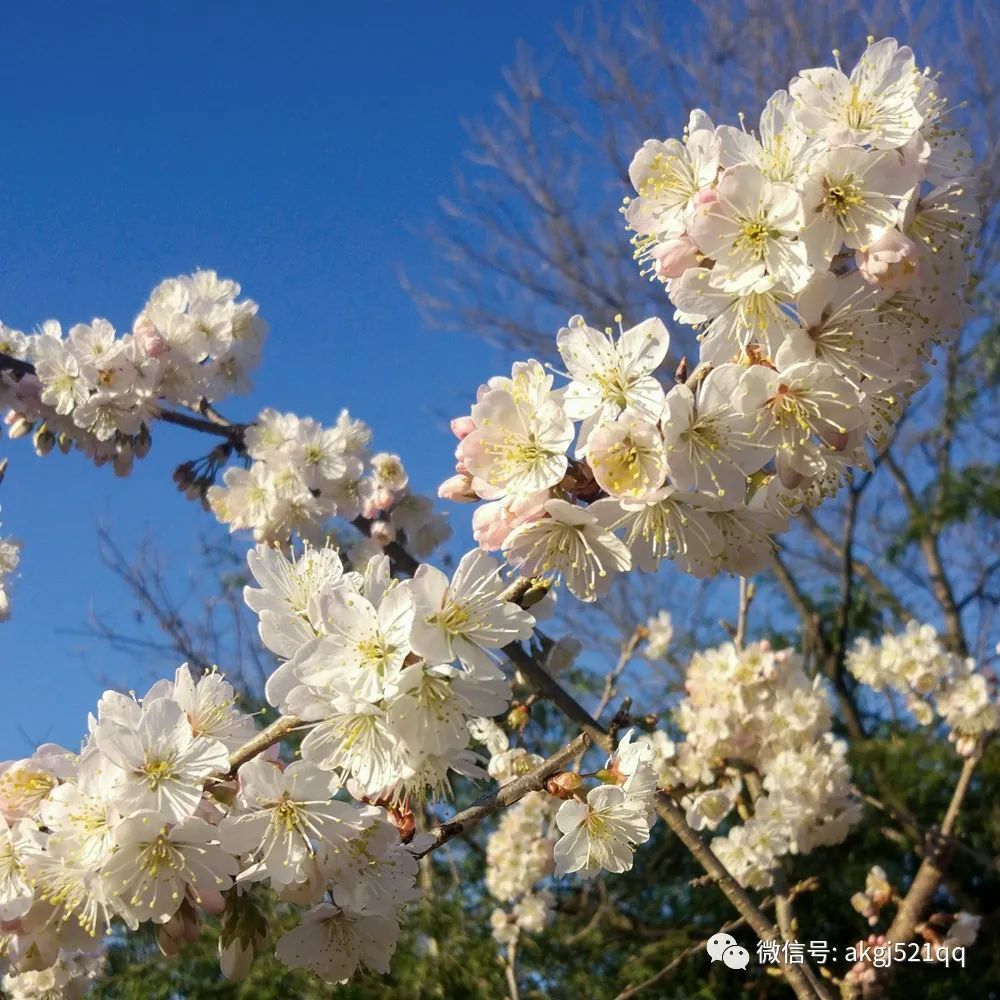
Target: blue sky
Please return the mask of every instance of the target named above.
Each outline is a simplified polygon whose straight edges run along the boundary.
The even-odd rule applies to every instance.
[[[249,419],[265,404],[331,420],[344,405],[375,427],[377,446],[401,452],[419,489],[429,491],[449,471],[452,446],[444,416],[465,409],[476,384],[509,360],[474,337],[428,331],[395,276],[400,263],[419,281],[429,255],[418,231],[448,187],[464,147],[460,118],[486,111],[519,37],[540,48],[556,42],[537,4],[469,5],[439,1],[426,3],[247,5],[19,4],[0,9],[0,81],[6,93],[4,154],[0,166],[3,266],[0,270],[0,319],[25,330],[50,317],[68,324],[104,315],[125,329],[159,279],[204,265],[239,280],[273,327],[252,395],[226,404],[226,412]],[[0,442],[11,468],[0,490],[4,528],[26,543],[0,656],[9,723],[0,732],[0,759],[22,755],[42,739],[76,745],[105,682],[143,685],[151,669],[148,659],[123,660],[75,634],[91,610],[113,611],[122,593],[98,561],[95,526],[108,523],[127,552],[149,530],[173,559],[179,579],[198,570],[189,562],[212,519],[174,491],[169,475],[177,462],[208,451],[199,437],[161,426],[151,454],[126,482],[74,455],[36,458],[27,442]],[[570,6],[551,5],[552,19]]]

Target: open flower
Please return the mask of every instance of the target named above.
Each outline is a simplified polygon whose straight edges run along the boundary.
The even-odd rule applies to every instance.
[[[276,947],[276,955],[287,967],[310,969],[329,983],[345,982],[362,966],[386,974],[398,937],[398,925],[392,918],[344,909],[329,903],[322,903],[306,913],[299,925],[282,936]]]
[[[301,867],[306,859],[340,849],[349,837],[363,826],[358,810],[346,803],[332,800],[332,776],[305,760],[297,761],[282,770],[272,762],[258,758],[243,765],[239,771],[240,790],[233,811],[220,823],[219,836],[223,848],[233,854],[253,854],[261,859],[254,872],[269,877],[275,886],[301,883],[307,878]]]
[[[20,856],[20,837],[18,831],[9,827],[6,820],[0,814],[0,920],[11,921],[23,916],[31,907],[34,897],[34,892]]]
[[[733,396],[744,369],[738,365],[726,364],[714,369],[698,384],[696,393],[684,385],[677,385],[667,394],[663,425],[663,436],[669,473],[672,482],[681,490],[715,494],[741,500],[745,496],[747,476],[763,467],[770,458],[770,450],[759,443],[756,433],[756,419],[733,407]]]
[[[821,154],[812,163],[802,188],[802,197],[807,225],[802,237],[813,266],[824,269],[843,244],[854,250],[873,243],[901,220],[900,201],[909,193],[917,179],[914,173],[902,167],[895,151],[869,151],[857,146],[837,146]]]
[[[817,143],[807,134],[794,114],[794,101],[786,91],[780,89],[769,98],[760,118],[758,135],[729,125],[720,125],[717,131],[721,145],[721,165],[726,168],[741,163],[749,163],[761,170],[770,181],[797,184],[802,171],[817,150]]]
[[[579,456],[585,453],[590,432],[598,425],[615,420],[624,413],[654,424],[659,420],[664,390],[653,374],[665,358],[669,344],[669,334],[660,319],[649,319],[621,333],[618,339],[587,326],[582,317],[576,316],[557,334],[557,347],[572,379],[565,391],[564,402],[567,414],[574,420],[583,420],[577,448]]]
[[[803,229],[804,219],[800,195],[791,185],[772,182],[756,167],[749,164],[739,164],[726,170],[718,185],[716,202],[706,211],[697,213],[690,223],[691,236],[705,255],[717,261],[711,275],[711,284],[726,291],[750,290],[764,275],[771,275],[793,293],[804,286],[811,273],[804,245],[796,239]]]
[[[635,418],[623,417],[616,421],[600,425],[592,433],[588,441],[588,460],[597,482],[612,496],[641,497],[660,487],[663,483],[667,470],[662,436],[657,426]]]
[[[704,268],[691,268],[670,285],[670,298],[676,308],[675,319],[700,328],[701,360],[716,365],[743,359],[754,345],[758,345],[766,356],[774,357],[784,340],[796,327],[786,310],[793,297],[772,275],[765,275],[748,287],[735,290],[717,288],[713,283],[711,270]]]
[[[720,145],[709,118],[702,111],[693,111],[690,118],[686,142],[675,139],[647,140],[634,156],[629,167],[629,177],[638,196],[626,203],[625,213],[629,227],[641,236],[658,236],[679,228],[686,212],[698,192],[714,183],[719,167]]]
[[[116,831],[117,851],[106,864],[104,874],[109,884],[119,896],[128,913],[135,919],[164,923],[174,915],[189,892],[197,903],[203,893],[216,893],[231,886],[238,867],[236,859],[217,845],[217,830],[202,819],[190,817],[173,826],[164,823],[156,813],[137,812],[121,823]]]
[[[795,103],[795,115],[808,134],[827,139],[831,144],[864,143],[878,149],[894,149],[904,146],[923,121],[916,105],[920,84],[920,77],[911,48],[899,46],[895,39],[887,38],[870,44],[848,78],[839,67],[821,67],[804,70],[790,82],[789,91]]]
[[[373,702],[378,701],[395,682],[410,649],[410,632],[414,616],[413,599],[405,588],[397,586],[389,589],[379,600],[377,609],[367,597],[345,590],[325,595],[321,602],[322,619],[329,634],[302,649],[292,662],[294,675],[313,687],[334,686],[357,697]]]
[[[463,556],[451,580],[441,571],[429,565],[421,565],[407,586],[413,597],[415,609],[411,640],[414,651],[432,664],[452,663],[457,657],[469,668],[484,667],[489,671],[494,667],[485,650],[499,648],[513,641],[522,641],[530,637],[534,623],[534,617],[504,597],[506,583],[500,575],[501,563],[480,550],[475,550]]]
[[[489,500],[509,495],[521,496],[555,485],[564,476],[567,466],[566,450],[572,439],[572,424],[560,404],[551,398],[536,406],[529,400],[519,402],[504,389],[489,391],[473,408],[472,415],[477,428],[460,443],[461,458],[468,470],[495,490]]]
[[[581,600],[592,601],[609,587],[614,573],[626,571],[631,564],[627,547],[599,522],[595,514],[560,499],[552,499],[545,504],[547,517],[519,528],[510,534],[504,544],[504,553],[511,564],[520,568],[524,575],[563,578],[571,592]]]
[[[622,786],[606,785],[591,789],[585,802],[574,799],[563,802],[556,816],[556,823],[563,836],[554,847],[556,877],[577,871],[584,877],[591,877],[603,869],[617,874],[632,868],[634,847],[649,839],[649,824],[646,807],[643,800],[629,796]]]
[[[779,373],[765,366],[755,364],[744,373],[735,397],[737,407],[758,419],[761,442],[777,448],[777,469],[786,485],[794,485],[797,477],[809,477],[822,470],[822,458],[814,436],[839,451],[859,442],[866,420],[859,392],[827,363],[803,362],[792,366]]]
[[[134,728],[110,720],[100,723],[95,734],[98,748],[121,772],[115,801],[124,814],[144,810],[152,811],[161,821],[178,821],[194,813],[202,796],[201,784],[211,774],[227,772],[229,765],[229,755],[225,745],[217,739],[195,736],[182,707],[172,699],[160,698],[144,704]]]

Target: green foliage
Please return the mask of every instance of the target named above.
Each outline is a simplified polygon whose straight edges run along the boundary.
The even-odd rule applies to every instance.
[[[935,480],[924,492],[917,510],[911,514],[906,524],[887,548],[887,558],[895,563],[910,546],[927,536],[934,536],[949,525],[968,524],[976,518],[982,517],[996,521],[1000,516],[1000,466],[972,463],[960,469],[949,471]]]

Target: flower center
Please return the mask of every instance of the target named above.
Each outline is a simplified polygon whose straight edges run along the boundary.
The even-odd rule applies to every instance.
[[[174,777],[172,762],[168,760],[147,759],[142,769],[147,781],[148,787],[155,792],[164,782]]]
[[[469,611],[464,607],[458,604],[449,602],[442,611],[431,614],[425,619],[428,624],[437,626],[443,629],[451,635],[457,635],[461,633],[464,625],[468,622],[471,616]]]
[[[740,226],[740,230],[735,241],[735,246],[746,253],[753,259],[762,260],[765,255],[768,242],[779,237],[781,233],[769,225],[765,219],[743,219]]]
[[[863,200],[860,188],[853,176],[849,175],[834,183],[828,179],[824,179],[824,193],[821,205],[821,210],[826,217],[831,217],[842,222],[852,208],[856,208],[862,204]]]
[[[155,878],[162,867],[172,871],[179,867],[173,847],[165,834],[161,833],[147,847],[140,857],[139,864],[142,870]]]

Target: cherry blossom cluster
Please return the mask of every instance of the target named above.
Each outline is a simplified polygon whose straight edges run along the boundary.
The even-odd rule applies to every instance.
[[[12,437],[33,433],[36,451],[44,455],[57,446],[65,453],[75,446],[100,466],[111,461],[118,475],[127,475],[135,458],[144,458],[151,446],[150,425],[164,403],[192,407],[249,388],[248,373],[257,365],[266,329],[254,301],[238,298],[241,286],[210,271],[201,271],[163,281],[153,292],[128,332],[119,336],[106,318],[77,324],[64,333],[58,321],[49,320],[30,336],[0,324],[0,353],[33,366],[33,373],[0,367],[0,405],[9,409],[5,419]]]
[[[574,317],[555,339],[569,382],[561,387],[538,361],[515,364],[510,377],[494,377],[480,387],[470,415],[455,419],[457,473],[439,488],[442,498],[485,502],[473,515],[477,541],[529,575],[562,577],[573,594],[590,601],[605,591],[614,575],[634,567],[649,573],[666,557],[699,578],[724,570],[749,576],[769,563],[775,533],[786,528],[790,514],[835,493],[851,468],[868,466],[866,439],[883,442],[914,391],[924,384],[932,348],[961,324],[969,247],[977,229],[978,208],[970,189],[971,152],[962,135],[947,126],[948,109],[934,76],[917,71],[912,51],[889,39],[870,45],[849,77],[834,67],[805,70],[767,102],[757,134],[713,123],[703,111],[692,111],[685,138],[646,141],[629,168],[636,195],[624,208],[639,260],[666,285],[678,322],[698,330],[701,360],[690,372],[685,361],[669,387],[659,378],[671,339],[660,320],[650,319],[613,335]]]
[[[529,638],[535,618],[508,599],[499,561],[476,549],[462,558],[452,577],[424,563],[409,581],[392,580],[388,556],[375,556],[362,574],[345,571],[336,550],[307,548],[297,559],[260,545],[248,558],[259,588],[246,588],[246,602],[260,617],[260,635],[264,645],[284,661],[265,686],[268,701],[282,712],[314,724],[301,746],[302,758],[327,774],[336,773],[356,794],[393,803],[448,792],[450,772],[483,778],[480,756],[470,749],[470,730],[485,742],[493,738],[480,721],[506,712],[510,697],[509,683],[493,658],[495,649]]]
[[[326,523],[335,516],[351,522],[360,515],[375,522],[372,536],[384,544],[395,539],[406,509],[394,518],[381,518],[405,492],[409,478],[398,455],[370,452],[371,429],[343,409],[335,425],[327,427],[314,420],[266,408],[244,432],[244,447],[251,464],[246,468],[231,465],[223,474],[223,485],[214,485],[215,469],[191,463],[178,469],[178,484],[194,496],[203,491],[210,509],[233,531],[250,530],[257,541],[282,544],[294,535],[315,545],[323,545]],[[423,509],[423,521],[411,512],[412,535],[419,540],[420,530],[433,520],[432,512]]]
[[[505,906],[495,908],[490,917],[494,938],[501,944],[511,944],[523,933],[537,933],[545,927],[551,916],[554,899],[551,891],[536,888],[538,884],[554,872],[553,848],[556,841],[551,834],[556,800],[543,792],[531,792],[504,813],[486,845],[486,886],[491,895]],[[541,763],[542,759],[519,748],[520,754],[504,753],[502,763],[495,756],[490,763],[491,776],[502,772],[501,784]]]
[[[562,835],[553,848],[556,878],[572,872],[589,879],[602,870],[618,874],[632,868],[635,848],[648,840],[651,828],[656,819],[653,802],[657,789],[656,756],[652,746],[647,739],[633,740],[633,730],[628,730],[603,768],[596,776],[601,782],[584,794],[581,776],[568,772],[549,784],[548,791],[564,799],[555,816],[556,825]]]
[[[647,841],[656,818],[652,803],[657,790],[656,754],[649,738],[633,739],[633,730],[627,731],[601,771],[585,776],[572,771],[559,773],[546,783],[546,792],[531,792],[505,813],[488,842],[486,885],[491,894],[509,908],[496,908],[490,917],[495,939],[503,945],[514,943],[521,932],[535,933],[543,929],[551,915],[554,896],[537,885],[551,875],[561,877],[574,872],[587,879],[603,870],[618,874],[632,868],[635,848]],[[490,763],[489,772],[502,784],[540,764],[542,759],[520,747],[495,753]],[[588,777],[597,781],[588,791],[583,787]],[[563,800],[555,810],[555,800]]]
[[[85,982],[102,937],[116,918],[132,928],[151,920],[161,950],[170,955],[197,931],[202,913],[223,917],[222,967],[230,976],[245,971],[261,941],[260,928],[245,918],[263,884],[283,900],[308,908],[299,924],[276,942],[277,956],[289,966],[309,968],[332,983],[350,977],[360,965],[385,972],[396,942],[401,907],[419,895],[414,885],[418,861],[381,808],[339,800],[336,776],[303,759],[285,766],[272,756],[250,759],[230,776],[230,754],[255,734],[254,721],[238,709],[234,689],[215,671],[195,679],[186,665],[169,681],[160,681],[141,699],[109,692],[101,699],[79,754],[45,744],[32,757],[0,765],[0,913],[3,960],[12,968],[3,989],[24,991],[39,977],[57,984],[66,977]]]
[[[860,806],[853,796],[845,743],[831,736],[831,707],[819,683],[807,680],[800,656],[791,650],[773,651],[765,641],[740,651],[732,644],[694,654],[686,677],[686,695],[676,710],[676,722],[685,739],[675,744],[660,732],[652,745],[657,754],[658,781],[685,805],[688,823],[696,830],[714,830],[735,813],[729,832],[712,840],[712,849],[736,879],[746,886],[761,888],[771,885],[776,864],[784,855],[808,853],[819,846],[840,843],[860,817]]]
[[[978,667],[974,659],[959,656],[946,649],[932,626],[911,621],[902,633],[885,635],[877,645],[863,638],[857,641],[847,658],[848,669],[861,682],[878,690],[893,690],[903,695],[906,708],[921,725],[929,725],[941,718],[949,730],[949,738],[963,756],[970,754],[981,736],[1000,727],[1000,707],[995,686]]]

